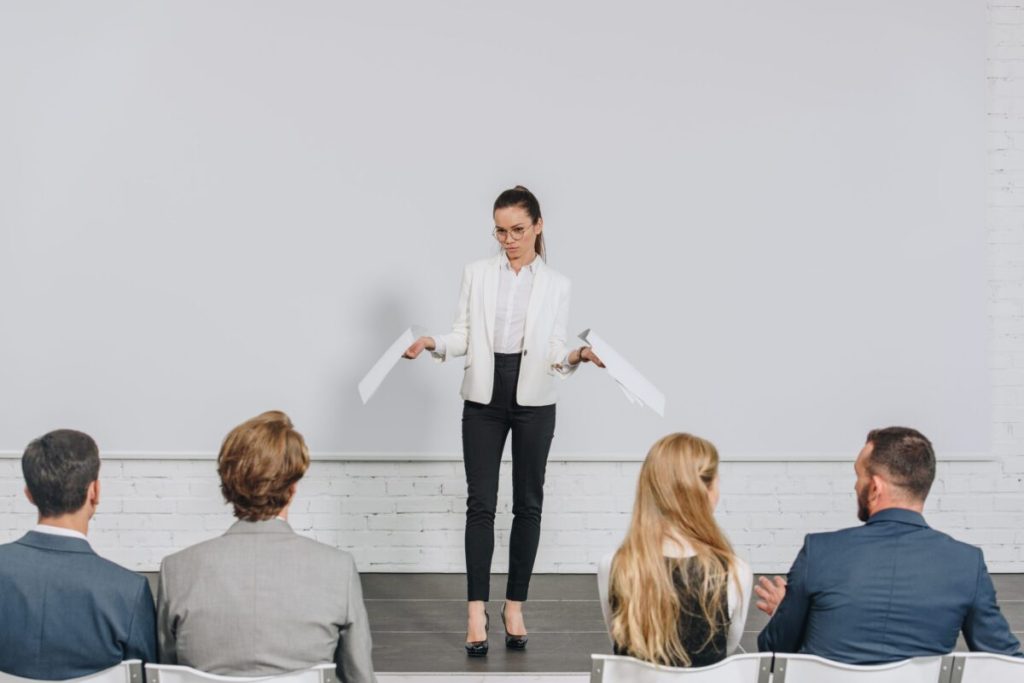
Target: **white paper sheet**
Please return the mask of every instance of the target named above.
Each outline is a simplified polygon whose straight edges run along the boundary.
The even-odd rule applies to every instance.
[[[617,383],[631,403],[636,403],[649,407],[660,416],[664,417],[665,403],[665,397],[653,384],[642,375],[622,356],[590,329],[581,332],[579,338],[588,344],[605,365],[608,373]]]
[[[403,332],[399,338],[388,348],[363,379],[358,383],[358,390],[364,406],[378,389],[386,377],[402,358],[404,352],[415,340],[413,329],[409,328]]]

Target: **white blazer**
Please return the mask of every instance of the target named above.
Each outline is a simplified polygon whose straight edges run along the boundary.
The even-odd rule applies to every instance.
[[[566,333],[570,293],[570,280],[547,266],[538,255],[526,316],[522,358],[517,388],[517,402],[525,407],[555,404],[557,396],[553,379],[569,377],[577,368],[564,362],[567,354]],[[442,336],[445,353],[431,353],[439,363],[453,357],[465,356],[465,372],[460,393],[464,400],[485,404],[491,401],[493,391],[494,357],[493,345],[500,269],[505,254],[474,262],[466,266],[463,275],[456,318],[451,332]]]

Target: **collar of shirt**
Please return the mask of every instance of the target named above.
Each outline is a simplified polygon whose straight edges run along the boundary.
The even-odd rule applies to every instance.
[[[541,258],[538,253],[529,264],[522,268],[528,269],[530,273],[534,273],[537,263]],[[506,254],[505,258],[501,259],[501,267],[505,270],[515,273]]]
[[[81,539],[88,542],[87,536],[75,530],[43,524],[37,524],[33,529],[35,532]]]

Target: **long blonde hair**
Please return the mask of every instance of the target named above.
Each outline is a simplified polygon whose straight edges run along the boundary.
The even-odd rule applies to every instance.
[[[698,598],[701,614],[710,625],[708,639],[700,649],[707,646],[717,631],[723,627],[722,615],[727,613],[727,586],[730,575],[738,586],[735,555],[729,542],[715,521],[709,491],[717,478],[719,458],[715,446],[708,441],[686,433],[673,433],[652,445],[640,471],[631,524],[626,537],[613,559],[609,593],[613,607],[612,636],[615,643],[634,657],[661,664],[692,663],[691,653],[687,652],[679,636],[680,598],[672,575],[676,567],[683,569],[680,563],[665,559],[663,548],[665,540],[685,541],[691,545],[696,555],[688,560],[696,563],[695,572],[681,571],[684,582],[690,576],[701,576],[701,586],[688,586]]]

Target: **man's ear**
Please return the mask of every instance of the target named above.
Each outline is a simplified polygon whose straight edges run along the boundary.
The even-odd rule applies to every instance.
[[[95,507],[99,505],[100,499],[100,485],[99,480],[95,480],[89,484],[87,491],[87,502],[91,503]]]
[[[24,489],[25,496],[32,505],[35,506],[35,502],[30,491],[27,485]]]
[[[882,477],[876,474],[870,477],[871,485],[869,492],[869,500],[873,500],[888,499],[890,491],[889,483]]]

